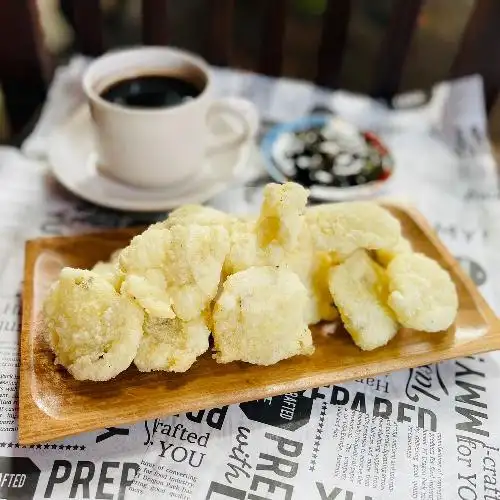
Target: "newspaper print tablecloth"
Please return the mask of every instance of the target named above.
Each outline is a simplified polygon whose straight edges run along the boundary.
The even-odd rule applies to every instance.
[[[320,500],[445,499],[500,499],[498,472],[500,468],[500,359],[496,353],[472,357],[242,404],[211,409],[119,427],[111,427],[56,442],[21,447],[17,442],[16,395],[18,360],[18,340],[24,240],[35,236],[79,232],[98,227],[126,226],[145,221],[143,216],[103,210],[74,198],[51,180],[42,161],[47,134],[81,101],[76,82],[86,61],[78,59],[59,72],[41,122],[24,147],[24,154],[6,148],[0,151],[0,276],[0,498],[90,498],[103,499],[156,498],[189,499],[316,499]],[[484,138],[485,118],[481,107],[480,80],[473,78],[437,89],[429,106],[409,111],[389,111],[377,102],[343,93],[330,93],[301,82],[265,78],[228,71],[216,71],[220,93],[248,96],[257,104],[268,122],[292,119],[318,108],[331,110],[362,126],[377,130],[392,149],[398,168],[392,186],[382,194],[411,201],[431,220],[441,237],[457,256],[496,311],[500,310],[499,276],[500,208],[496,168]],[[238,187],[211,200],[211,205],[240,213],[255,211],[260,200],[260,188],[268,179],[257,166],[251,186]]]

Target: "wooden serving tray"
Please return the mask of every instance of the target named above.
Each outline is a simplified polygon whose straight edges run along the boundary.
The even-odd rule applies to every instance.
[[[44,340],[39,327],[40,312],[45,293],[63,266],[90,268],[96,261],[106,259],[114,250],[125,246],[139,230],[121,229],[97,234],[39,239],[27,242],[26,253],[21,346],[19,409],[19,443],[32,444],[78,433],[156,417],[264,398],[272,396],[418,366],[452,358],[500,349],[500,323],[481,295],[420,214],[412,209],[385,205],[401,221],[404,234],[416,249],[435,259],[450,272],[458,290],[460,307],[456,323],[447,332],[431,334],[403,328],[388,345],[370,352],[361,351],[342,328],[337,328],[334,335],[325,335],[318,326],[312,330],[317,351],[311,357],[297,356],[266,367],[239,362],[218,365],[207,351],[188,372],[179,374],[161,372],[141,373],[132,366],[116,378],[107,382],[83,382],[73,379],[63,368],[53,365],[54,356]]]

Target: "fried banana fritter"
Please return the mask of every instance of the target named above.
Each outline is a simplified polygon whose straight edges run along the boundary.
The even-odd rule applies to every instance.
[[[223,286],[223,290],[213,309],[213,333],[217,362],[222,363],[239,360],[255,364],[268,365],[298,354],[312,354],[314,350],[311,333],[306,322],[305,315],[308,299],[307,291],[296,274],[288,270],[268,266],[266,267],[253,267],[228,277]]]
[[[444,331],[454,322],[458,309],[458,296],[455,286],[447,272],[440,267],[438,263],[422,254],[414,253],[407,253],[396,256],[390,263],[387,269],[387,273],[389,280],[389,289],[388,304],[395,313],[400,323],[407,327],[430,332]]]
[[[53,285],[44,303],[44,316],[46,332],[50,345],[56,356],[56,362],[64,366],[77,380],[86,380],[103,381],[113,378],[128,367],[136,355],[143,333],[142,326],[144,315],[142,309],[127,297],[120,295],[106,279],[92,271],[68,268],[63,268],[58,279]]]
[[[392,311],[387,305],[387,298],[388,292],[385,271],[368,257],[365,251],[359,249],[343,263],[330,269],[329,288],[346,329],[359,347],[364,350],[371,350],[387,344],[396,334],[399,326]]]

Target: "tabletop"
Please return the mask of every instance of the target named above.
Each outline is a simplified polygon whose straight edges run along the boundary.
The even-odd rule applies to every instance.
[[[46,159],[48,137],[84,101],[75,89],[87,61],[77,58],[57,76],[39,123],[21,149],[0,148],[0,235],[0,309],[1,313],[0,366],[0,497],[17,498],[178,498],[190,499],[257,498],[477,498],[495,498],[497,464],[500,459],[500,431],[494,423],[500,413],[500,400],[496,396],[500,375],[500,359],[496,353],[456,360],[252,402],[204,410],[83,434],[59,441],[22,447],[17,440],[16,394],[18,363],[18,337],[24,240],[45,235],[78,233],[101,228],[130,226],[163,218],[165,213],[141,214],[106,210],[78,199],[58,186],[50,174]],[[422,109],[393,111],[363,97],[341,92],[333,93],[303,82],[214,69],[219,94],[246,96],[257,105],[262,115],[263,128],[319,110],[338,114],[364,128],[375,129],[394,152],[397,168],[393,185],[381,194],[414,204],[428,218],[444,242],[463,265],[498,315],[500,305],[498,244],[500,240],[497,168],[486,140],[472,141],[471,128],[486,129],[484,115],[468,113],[480,87],[473,78],[437,89],[430,104]],[[244,178],[209,201],[210,206],[240,213],[256,211],[262,188],[269,179],[256,150],[251,165]],[[461,141],[457,141],[456,130],[461,130]]]

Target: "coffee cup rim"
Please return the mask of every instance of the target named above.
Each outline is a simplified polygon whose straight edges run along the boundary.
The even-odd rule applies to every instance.
[[[122,48],[109,51],[103,54],[92,61],[86,69],[82,78],[82,84],[83,90],[88,99],[102,107],[106,108],[112,111],[131,115],[173,113],[181,109],[184,110],[195,105],[208,94],[209,88],[212,88],[212,81],[209,65],[202,57],[185,50],[172,47],[158,46],[143,46]],[[199,95],[192,99],[175,107],[151,108],[137,108],[127,107],[105,100],[95,88],[95,84],[93,72],[95,72],[95,68],[107,59],[111,59],[124,54],[144,53],[146,52],[167,52],[172,55],[173,54],[183,59],[189,64],[195,67],[203,73],[206,80],[205,84]]]

